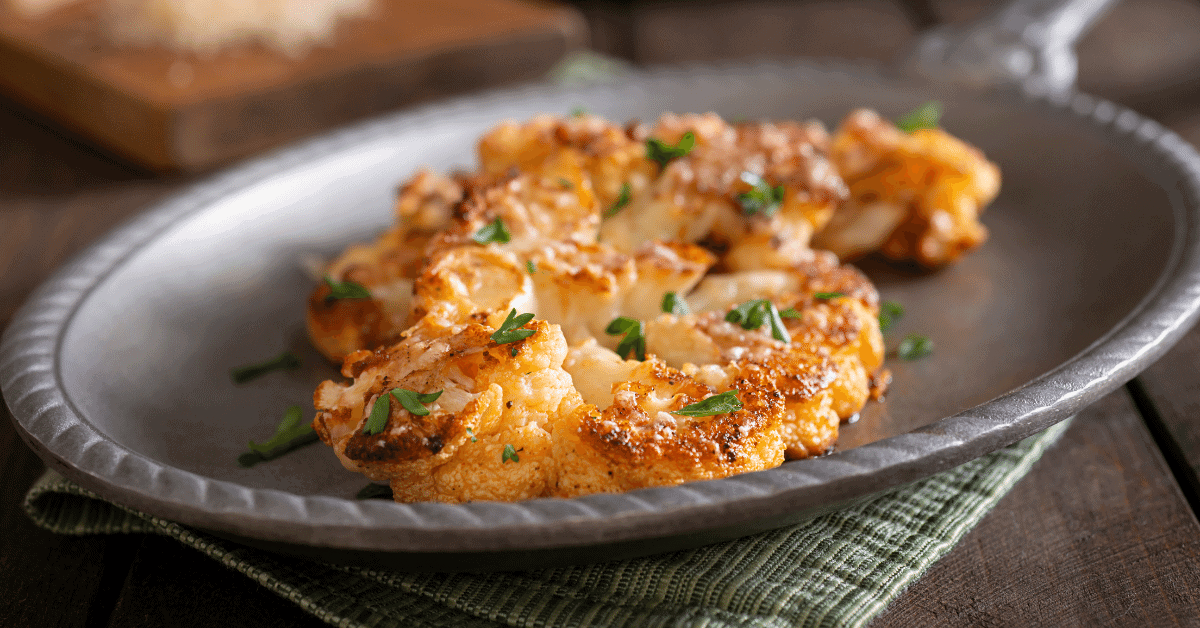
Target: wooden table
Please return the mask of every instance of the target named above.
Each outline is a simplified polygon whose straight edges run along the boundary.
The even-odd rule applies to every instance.
[[[873,622],[872,626],[1137,626],[1200,625],[1200,495],[1197,473],[1200,463],[1200,330],[1194,330],[1173,352],[1137,379],[1083,412],[1062,439],[966,538]],[[27,520],[20,507],[24,492],[44,468],[2,416],[0,420],[0,626],[318,626],[324,624],[244,577],[173,541],[153,536],[66,537],[43,532]],[[185,179],[149,175],[75,141],[32,113],[0,99],[0,327],[4,326],[29,292],[67,258],[123,220],[187,183]],[[1115,93],[1200,144],[1200,92],[1194,81],[1133,91],[1126,80]],[[611,17],[612,3],[592,3],[594,16]],[[600,41],[614,41],[612,32],[600,32]],[[927,13],[940,3],[920,2]]]

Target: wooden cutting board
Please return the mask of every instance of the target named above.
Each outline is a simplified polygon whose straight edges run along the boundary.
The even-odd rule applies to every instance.
[[[315,48],[298,61],[258,47],[207,58],[183,57],[161,49],[128,49],[114,46],[101,34],[95,0],[71,6],[37,20],[21,19],[0,0],[0,90],[103,146],[155,170],[203,170],[353,120],[415,102],[540,77],[565,53],[586,43],[587,25],[570,6],[522,0],[379,0],[374,18],[342,22],[332,46]]]

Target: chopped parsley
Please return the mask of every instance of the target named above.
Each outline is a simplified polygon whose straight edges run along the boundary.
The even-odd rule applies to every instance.
[[[622,209],[630,203],[632,191],[630,183],[624,183],[621,188],[618,196],[614,203],[602,213],[602,218],[610,218],[616,215]]]
[[[243,384],[276,370],[289,370],[299,368],[301,364],[301,359],[289,351],[285,351],[276,357],[262,362],[234,368],[230,370],[230,377],[235,384]]]
[[[511,234],[500,217],[497,217],[494,221],[480,228],[472,237],[475,242],[482,245],[494,242],[503,244],[511,241]]]
[[[565,178],[559,178],[558,181],[561,187],[569,190],[574,188],[574,184],[569,180]]]
[[[724,414],[741,409],[744,405],[736,396],[737,391],[731,390],[688,405],[678,410],[672,411],[671,414],[695,417],[703,417]]]
[[[382,432],[386,425],[390,414],[391,407],[389,398],[395,398],[407,410],[412,414],[425,417],[429,412],[425,405],[434,402],[441,395],[442,391],[425,394],[402,388],[395,388],[390,391],[379,395],[374,404],[363,431],[364,434],[373,435]]]
[[[537,266],[533,260],[526,260],[526,269],[529,274],[534,274],[537,270]]]
[[[372,409],[363,431],[364,434],[372,435],[380,433],[386,425],[388,419],[390,414],[390,395],[386,394],[380,394],[373,405]]]
[[[780,207],[783,201],[785,191],[782,185],[772,186],[757,174],[747,171],[741,174],[741,180],[752,186],[751,190],[737,195],[737,200],[745,215],[750,216],[760,214],[768,218],[774,215]]]
[[[878,318],[880,330],[883,332],[887,331],[899,320],[904,316],[904,309],[899,303],[892,301],[885,301],[880,304],[880,310]]]
[[[519,462],[519,457],[516,449],[510,444],[506,444],[502,453],[502,464],[508,462],[508,461]]]
[[[938,127],[943,110],[942,104],[937,101],[929,101],[896,120],[896,127],[907,134],[922,129],[932,129]]]
[[[317,441],[318,437],[312,428],[311,423],[303,422],[303,414],[300,406],[295,405],[288,408],[270,440],[260,444],[250,441],[248,445],[250,452],[241,454],[238,458],[239,465],[243,467],[249,467],[261,462],[269,461],[297,448]]]
[[[653,138],[648,139],[646,147],[648,158],[658,163],[660,168],[665,168],[669,161],[688,155],[695,145],[695,134],[689,131],[682,136],[678,143],[672,146],[660,140]]]
[[[573,108],[571,112],[571,117],[579,117],[587,114],[588,112],[587,108],[580,106],[576,106],[578,107]]]
[[[498,330],[490,336],[491,340],[499,344],[505,344],[515,342],[532,336],[537,330],[521,329],[522,327],[533,319],[535,315],[532,313],[526,313],[518,316],[514,307],[510,312]]]
[[[813,298],[817,300],[828,300],[836,298],[845,297],[845,294],[840,292],[817,292],[813,294]]]
[[[618,317],[609,323],[605,330],[608,335],[625,335],[618,345],[615,352],[623,359],[630,359],[630,355],[643,362],[646,358],[645,326],[643,322],[627,317]]]
[[[444,392],[440,390],[432,393],[419,393],[411,390],[400,388],[395,388],[390,391],[391,395],[395,397],[401,404],[401,405],[413,415],[426,416],[430,413],[425,405],[435,402]]]
[[[900,343],[897,348],[897,356],[902,359],[910,361],[920,359],[929,356],[933,350],[933,344],[931,340],[924,336],[916,334],[909,334]]]
[[[360,284],[349,280],[339,281],[335,281],[326,274],[323,281],[330,287],[330,293],[326,295],[324,300],[326,304],[336,300],[349,299],[371,299],[371,294],[367,288]]]
[[[781,342],[787,343],[791,341],[790,336],[782,322],[780,313],[772,302],[767,299],[758,299],[745,302],[733,308],[724,318],[728,322],[740,325],[743,329],[752,330],[757,330],[765,323],[769,323],[772,337]]]
[[[477,438],[474,433],[473,429],[468,427],[467,429],[466,427],[466,432],[471,438],[471,442],[477,442]]]
[[[793,306],[779,312],[781,318],[787,318],[798,319],[803,317],[803,314],[795,309]]]
[[[370,483],[357,492],[356,499],[364,500],[367,499],[394,499],[393,492],[389,485]]]
[[[678,296],[676,292],[672,291],[664,294],[661,304],[661,308],[664,313],[679,315],[685,315],[690,314],[690,310],[685,300]]]

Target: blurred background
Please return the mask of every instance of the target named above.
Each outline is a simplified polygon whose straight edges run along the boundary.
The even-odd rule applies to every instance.
[[[889,62],[907,50],[923,30],[943,24],[962,24],[982,17],[1005,3],[974,0],[738,0],[652,1],[579,0],[573,4],[587,17],[593,49],[640,64],[672,63],[772,56],[828,56]],[[1196,118],[1184,125],[1200,132],[1200,120],[1190,112],[1200,104],[1200,2],[1193,0],[1120,0],[1078,44],[1079,89],[1121,102],[1161,121],[1175,123],[1177,117]]]
[[[971,0],[249,0],[0,0],[0,108],[136,167],[158,172],[207,171],[287,142],[375,114],[447,96],[540,79],[580,49],[614,60],[613,68],[789,56],[839,57],[886,64],[906,52],[925,29],[979,19],[1004,3]],[[1080,89],[1121,102],[1176,129],[1194,142],[1200,139],[1200,0],[1123,0],[1093,27],[1078,45]]]

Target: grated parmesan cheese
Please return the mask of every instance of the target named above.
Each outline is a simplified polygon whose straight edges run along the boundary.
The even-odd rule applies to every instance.
[[[366,16],[373,8],[374,0],[106,0],[105,11],[109,33],[117,42],[141,46],[159,45],[178,51],[209,57],[225,48],[258,43],[292,57],[300,57],[313,46],[329,43],[340,19]]]

